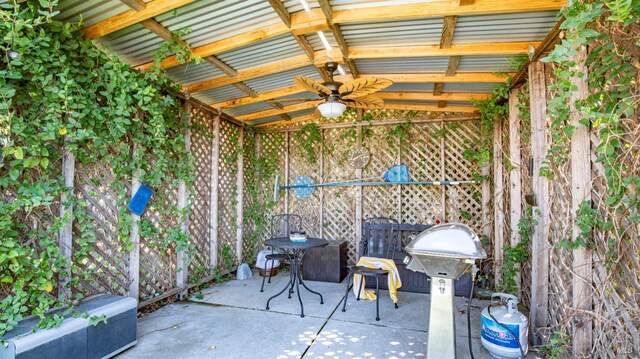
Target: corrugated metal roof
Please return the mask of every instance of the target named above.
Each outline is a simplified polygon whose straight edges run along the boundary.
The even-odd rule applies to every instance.
[[[247,124],[254,126],[254,125],[258,125],[267,123],[277,121],[283,120],[283,118],[278,115],[273,115],[275,116],[271,116],[263,118],[250,121],[247,122]]]
[[[458,65],[457,72],[506,72],[515,71],[511,62],[515,60],[519,56],[503,56],[462,56]]]
[[[486,93],[490,92],[495,88],[501,84],[498,83],[445,83],[443,86],[443,92],[477,92]]]
[[[557,11],[545,11],[539,12],[464,16],[458,17],[456,28],[454,33],[453,44],[487,42],[541,41],[557,22]]]
[[[307,41],[314,51],[320,51],[325,50],[324,44],[317,33],[312,33],[305,36]],[[327,40],[331,47],[336,49],[339,48],[338,44],[332,32],[333,31],[323,31],[324,34]]]
[[[287,9],[290,14],[293,14],[299,12],[305,11],[300,1],[301,0],[283,0],[283,4]],[[307,4],[308,4],[310,9],[314,9],[320,7],[317,1],[315,0],[306,0]]]
[[[317,70],[312,65],[301,68],[282,72],[250,80],[244,82],[255,91],[261,93],[292,86],[294,85],[293,81],[293,77],[301,75],[314,79],[319,80],[320,76]]]
[[[344,37],[349,47],[379,47],[428,45],[439,44],[442,30],[443,18],[427,18],[423,19],[396,21],[372,22],[363,23],[347,24],[340,25]]]
[[[247,95],[236,87],[232,85],[229,85],[221,87],[212,89],[206,91],[200,92],[193,94],[193,97],[207,104],[211,104],[230,100],[238,98],[246,97]]]
[[[200,0],[182,7],[175,12],[171,11],[158,16],[155,19],[170,30],[175,31],[179,29],[191,28],[191,32],[182,38],[192,46],[196,47],[282,21],[266,0]]]
[[[245,105],[237,107],[225,109],[223,111],[235,117],[245,115],[250,113],[257,112],[274,109],[274,107],[265,102],[256,103]]]
[[[262,66],[266,64],[278,62],[278,61],[305,54],[301,48],[290,34],[280,36],[228,51],[217,55],[218,58],[233,68],[238,71],[243,71],[252,68]]]
[[[320,99],[320,95],[307,91],[304,92],[290,95],[286,96],[279,97],[274,100],[300,99]],[[296,102],[294,102],[285,102],[282,104],[292,104]]]
[[[436,2],[442,0],[329,0],[333,10],[341,10],[362,8],[382,6],[394,6],[421,3]]]
[[[153,61],[155,52],[159,49],[164,40],[159,37],[139,24],[136,24],[92,41],[97,45],[104,49],[106,52],[115,54],[123,61],[134,66]]]
[[[377,59],[359,59],[355,61],[358,71],[363,74],[390,73],[422,73],[443,72],[446,70],[448,63],[448,57],[420,57],[418,58],[399,58]]]
[[[225,74],[206,61],[202,61],[200,64],[188,63],[167,69],[166,74],[175,81],[183,85],[187,85],[198,82],[223,76],[225,76]]]
[[[130,8],[122,2],[114,0],[62,0],[56,8],[60,13],[55,19],[66,22],[79,22],[81,16],[83,21],[83,26],[91,25],[108,18],[130,10]]]
[[[382,91],[390,92],[427,92],[432,93],[434,88],[434,83],[395,83]]]
[[[309,115],[315,112],[316,108],[314,106],[313,108],[305,109],[287,113],[289,116],[293,118],[302,116]]]

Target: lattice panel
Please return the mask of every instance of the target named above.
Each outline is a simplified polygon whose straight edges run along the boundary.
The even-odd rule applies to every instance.
[[[247,217],[247,210],[252,204],[252,199],[249,192],[259,179],[254,177],[248,169],[252,169],[256,165],[255,161],[256,149],[256,140],[257,136],[252,131],[245,131],[243,137],[243,173],[244,193],[243,197],[244,213],[242,227],[243,225],[243,262],[251,262],[256,259],[259,248],[259,238],[254,237],[255,227],[254,222]]]
[[[520,148],[522,164],[520,171],[521,183],[522,211],[524,216],[527,206],[525,199],[525,196],[532,193],[532,178],[529,174],[529,160],[531,157],[531,144],[530,140],[531,132],[531,127],[530,120],[520,117],[519,120],[520,121],[519,125],[521,137]],[[530,308],[531,302],[531,285],[532,281],[531,272],[531,261],[529,260],[522,264],[521,279],[521,283],[520,300],[525,308]],[[531,242],[527,249],[527,253],[531,253]],[[529,107],[529,104],[527,100],[524,104],[528,111]],[[527,91],[527,86],[526,86],[520,91]]]
[[[111,293],[126,295],[129,287],[128,269],[129,263],[128,253],[124,250],[118,236],[117,222],[120,209],[118,202],[118,196],[113,192],[112,187],[114,180],[111,170],[104,165],[99,164],[77,165],[75,176],[75,195],[79,203],[86,203],[85,211],[92,218],[82,224],[78,220],[74,221],[73,235],[74,239],[74,259],[83,272],[79,278],[79,288],[73,288],[86,294]],[[79,239],[88,235],[95,235],[95,242],[92,246],[92,250],[88,250],[86,256],[78,261],[77,252],[82,249],[78,243]]]
[[[462,121],[445,123],[445,170],[444,180],[452,181],[459,180],[473,180],[472,175],[474,171],[474,164],[464,157],[465,151],[476,149],[480,141],[479,135],[480,130],[478,121]],[[447,200],[447,219],[467,224],[478,233],[482,227],[482,205],[481,184],[464,184],[453,186],[445,186]]]
[[[408,166],[411,181],[440,181],[442,177],[442,148],[443,144],[441,132],[442,126],[441,122],[412,125],[409,129],[409,147],[402,150],[402,162]],[[413,185],[409,186],[402,186],[402,213],[401,223],[432,224],[444,218],[442,202],[443,198],[443,190],[442,186],[420,185]]]
[[[357,187],[327,187],[321,189],[323,196],[323,231],[323,237],[332,240],[348,240],[348,263],[355,263],[357,251],[356,244],[356,216],[355,211]],[[339,145],[345,141],[341,137],[349,130],[345,129],[328,129],[323,132],[325,148],[336,149],[331,151],[324,149],[323,158],[323,182],[329,182],[347,180],[355,178],[355,170],[348,165],[345,160],[345,151],[349,150]]]
[[[191,212],[189,216],[189,232],[194,249],[190,259],[189,275],[192,282],[208,274],[210,261],[209,255],[210,247],[210,239],[211,186],[211,167],[213,140],[213,127],[214,117],[211,112],[202,110],[199,106],[193,106],[191,110],[191,120],[193,128],[191,136],[191,153],[194,159],[195,179],[190,190]]]
[[[287,135],[283,132],[273,132],[260,135],[260,155],[266,158],[275,158],[278,160],[276,173],[279,177],[279,181],[280,185],[284,185],[286,180],[286,162],[287,150],[286,139]],[[279,191],[279,196],[278,201],[265,216],[270,224],[270,219],[273,215],[285,213],[285,206],[287,191]],[[273,193],[275,178],[266,178],[262,179],[265,183],[263,187],[265,201],[273,199]],[[270,225],[267,225],[260,237],[261,241],[260,248],[262,248],[264,240],[270,238]]]
[[[320,170],[320,162],[319,158],[320,148],[318,144],[315,149],[318,158],[315,164],[310,163],[302,147],[301,141],[304,139],[297,139],[294,132],[289,132],[289,144],[290,150],[289,161],[289,181],[292,185],[296,176],[303,176],[310,177],[314,183],[321,183]],[[303,199],[297,199],[292,190],[288,190],[289,209],[289,213],[294,213],[303,217],[303,227],[306,231],[308,236],[320,236],[320,193],[316,188],[310,197]]]
[[[165,292],[176,287],[176,259],[175,243],[166,244],[165,239],[174,231],[180,230],[179,218],[167,215],[168,208],[177,209],[177,181],[170,181],[154,190],[154,197],[141,217],[140,260],[140,295],[142,299],[147,299]],[[148,237],[144,236],[145,232],[144,227],[153,227],[152,236]]]
[[[390,126],[377,126],[372,128],[373,134],[371,137],[365,137],[363,145],[369,149],[371,155],[371,159],[368,165],[364,168],[363,175],[364,178],[376,178],[382,181],[382,177],[389,168],[399,163],[399,144],[396,138],[391,136],[390,140],[393,143],[388,143],[389,133],[393,128]],[[400,186],[394,185],[387,185],[383,186],[364,186],[362,190],[363,194],[362,202],[363,214],[363,219],[374,217],[387,217],[397,219],[399,218],[399,208],[401,197],[401,191]],[[411,167],[409,171],[411,175]]]
[[[236,221],[237,217],[236,213],[237,189],[237,160],[238,158],[237,147],[239,136],[239,130],[237,126],[225,121],[220,121],[220,133],[219,143],[220,153],[218,166],[218,175],[219,179],[218,188],[218,262],[220,266],[224,264],[224,258],[231,259],[230,256],[233,256],[234,264],[238,261],[235,257],[237,240],[236,237]]]

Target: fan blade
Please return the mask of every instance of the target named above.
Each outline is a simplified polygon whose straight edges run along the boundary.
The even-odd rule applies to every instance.
[[[354,108],[371,109],[382,109],[384,106],[384,101],[378,97],[372,96],[366,96],[356,99],[352,99],[344,100],[345,104],[350,107]]]
[[[341,95],[342,99],[351,99],[358,98],[369,95],[373,93],[381,90],[391,85],[393,82],[389,80],[381,78],[371,77],[366,78],[361,78],[344,84],[340,86],[339,91]]]
[[[294,99],[287,99],[277,100],[275,99],[271,100],[267,100],[264,102],[275,103],[296,102],[302,102],[315,101],[319,101],[323,99],[315,98],[296,98]]]
[[[319,82],[309,78],[302,76],[295,76],[294,79],[294,83],[302,87],[311,92],[317,93],[323,95],[331,95],[331,90],[323,85]]]

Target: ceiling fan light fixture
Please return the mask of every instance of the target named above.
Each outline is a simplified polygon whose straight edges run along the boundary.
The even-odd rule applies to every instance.
[[[317,109],[318,109],[323,117],[330,118],[334,118],[339,117],[345,112],[346,108],[346,104],[330,99],[318,105]]]

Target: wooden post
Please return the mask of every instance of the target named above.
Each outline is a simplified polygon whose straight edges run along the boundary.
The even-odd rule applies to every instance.
[[[547,327],[548,323],[549,250],[547,245],[549,226],[549,205],[548,201],[549,195],[548,180],[538,173],[546,156],[547,141],[546,126],[546,101],[544,64],[538,61],[530,64],[529,69],[530,93],[531,123],[532,128],[531,137],[533,164],[532,188],[536,204],[534,208],[533,218],[538,222],[533,227],[532,241],[531,246],[532,250],[531,257],[532,271],[530,319],[532,336],[534,345],[540,344],[540,339],[537,335],[537,329]]]
[[[510,243],[511,247],[515,247],[520,241],[519,230],[518,225],[522,216],[522,206],[521,171],[522,165],[520,145],[519,113],[518,104],[518,89],[512,89],[509,94],[509,148],[511,168],[510,175]],[[521,297],[521,276],[519,272],[515,279],[518,289],[518,296]]]
[[[358,261],[360,253],[360,243],[362,236],[362,229],[363,215],[362,208],[363,190],[362,186],[356,186],[355,221],[355,230],[356,262]],[[361,122],[363,113],[361,109],[357,109],[357,119],[359,123],[356,126],[356,146],[362,146],[362,126]],[[363,170],[360,168],[356,168],[355,173],[356,179],[362,179],[363,174]]]
[[[129,296],[139,301],[139,289],[140,285],[139,272],[140,248],[140,241],[139,226],[140,216],[131,213],[131,219],[132,221],[130,235],[130,241],[132,245],[132,248],[129,254],[129,273],[128,271],[129,279]],[[140,182],[141,170],[139,168],[134,171],[131,182],[131,197],[133,197],[140,187]],[[133,158],[137,157],[138,146],[134,143],[132,153]]]
[[[237,163],[237,179],[236,186],[237,190],[236,203],[237,201],[236,210],[236,237],[237,243],[236,252],[236,256],[239,266],[242,262],[243,256],[243,219],[244,205],[243,201],[244,185],[244,163],[242,150],[239,151]],[[244,128],[240,127],[239,131],[238,148],[243,149],[244,132]]]
[[[320,230],[320,238],[324,238],[324,188],[320,186],[319,190],[320,214],[319,218]],[[319,160],[320,172],[320,183],[324,183],[324,148],[323,144],[325,139],[325,130],[320,130],[321,135]]]
[[[67,287],[71,277],[72,254],[73,244],[73,207],[75,164],[75,156],[65,148],[62,154],[62,172],[64,180],[65,191],[62,192],[60,200],[60,217],[63,218],[64,224],[60,230],[59,235],[59,245],[62,255],[66,262],[65,267],[65,277],[58,284],[59,292],[64,294],[66,298],[71,298],[71,288]]]
[[[185,298],[188,294],[188,267],[189,259],[185,249],[180,249],[177,254],[177,288],[183,288],[179,295],[181,299]],[[183,118],[183,123],[186,123],[187,129],[185,133],[185,148],[187,156],[189,155],[191,142],[190,117],[191,106],[189,101],[185,101],[183,104],[183,110],[186,118]],[[184,180],[180,180],[178,187],[178,210],[183,212],[187,206],[189,194]],[[184,234],[188,234],[188,216],[185,214],[181,214],[181,232]]]
[[[570,104],[571,108],[570,123],[575,128],[571,141],[571,169],[572,219],[573,225],[572,240],[576,241],[581,230],[576,224],[578,219],[576,214],[582,202],[586,201],[590,203],[591,199],[591,184],[590,137],[589,128],[580,122],[582,115],[574,106],[577,101],[584,99],[588,96],[588,85],[586,79],[587,70],[584,64],[586,59],[586,50],[583,46],[574,57],[579,70],[585,76],[571,78],[571,82],[578,90],[571,93]],[[573,273],[573,307],[574,311],[573,328],[573,352],[575,357],[589,357],[592,349],[592,325],[589,315],[585,314],[591,311],[593,298],[592,287],[592,254],[590,249],[586,247],[580,247],[573,250],[573,261],[572,265]]]
[[[285,185],[289,185],[290,162],[290,155],[289,151],[290,147],[289,141],[290,143],[290,132],[286,130],[285,135],[285,177],[284,181]],[[285,191],[285,213],[289,213],[289,190]]]
[[[220,111],[218,111],[218,115],[215,116],[213,127],[212,149],[211,172],[210,210],[209,223],[209,254],[210,272],[212,275],[218,266],[218,212],[219,178],[218,174],[219,166],[220,132]]]
[[[502,118],[494,118],[493,143],[493,161],[494,183],[494,261],[494,272],[496,285],[501,279],[501,275],[500,270],[503,264],[504,230],[505,219],[504,210],[504,190],[503,177],[502,148]]]
[[[445,170],[446,166],[446,144],[445,140],[446,136],[446,125],[444,119],[440,123],[441,128],[440,151],[440,169],[441,173],[440,180],[445,182],[446,178]],[[447,207],[446,202],[447,202],[446,193],[446,186],[440,186],[441,196],[441,216],[440,220],[444,222],[446,218],[446,211]]]

